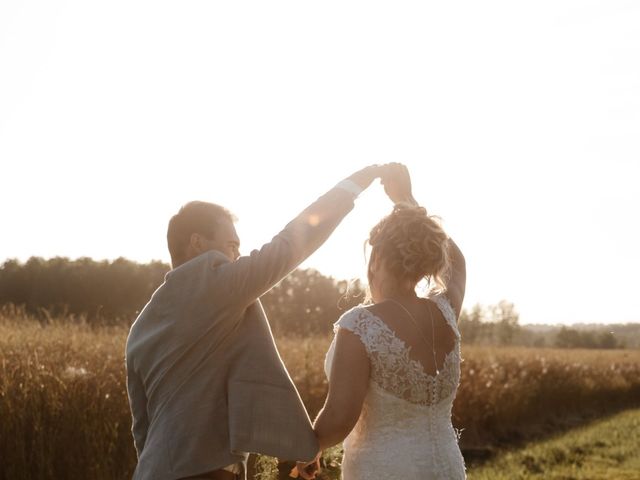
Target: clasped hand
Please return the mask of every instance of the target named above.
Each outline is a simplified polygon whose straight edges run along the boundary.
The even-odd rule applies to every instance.
[[[321,450],[317,455],[312,461],[308,462],[297,462],[297,464],[291,472],[290,477],[294,478],[298,478],[298,476],[306,480],[315,479],[316,474],[320,471],[320,464]]]
[[[366,189],[376,178],[380,178],[386,193],[394,204],[401,203],[415,204],[412,194],[412,190],[410,176],[407,167],[400,163],[393,162],[381,165],[372,165],[359,170],[348,178],[358,184],[361,188]]]

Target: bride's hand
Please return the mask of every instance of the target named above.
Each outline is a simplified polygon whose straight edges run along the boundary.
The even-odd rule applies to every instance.
[[[381,182],[383,184],[385,192],[394,204],[405,203],[416,205],[417,203],[412,195],[412,189],[410,176],[407,168],[404,164],[394,162],[387,164],[382,167]]]

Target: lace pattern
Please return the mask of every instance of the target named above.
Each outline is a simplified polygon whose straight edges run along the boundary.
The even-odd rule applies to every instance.
[[[340,327],[350,330],[360,338],[366,349],[371,362],[371,380],[386,392],[412,403],[428,406],[433,405],[454,395],[459,384],[460,376],[460,337],[455,318],[455,314],[446,297],[439,295],[431,298],[441,310],[447,322],[453,330],[456,336],[455,346],[445,357],[444,363],[438,375],[431,375],[425,372],[421,363],[409,357],[411,348],[390,329],[385,322],[364,307],[356,307],[345,313],[334,325],[334,332]]]
[[[431,297],[457,336],[453,350],[447,354],[441,372],[435,376],[427,374],[420,362],[409,358],[410,349],[381,319],[363,307],[357,307],[344,314],[335,325],[335,329],[346,328],[358,335],[365,347],[371,362],[370,387],[364,400],[361,413],[357,423],[344,442],[344,456],[342,466],[342,478],[346,480],[386,480],[396,478],[417,478],[433,480],[462,480],[466,478],[464,460],[458,445],[458,435],[451,422],[451,409],[460,377],[460,350],[456,316],[446,297]],[[325,360],[325,370],[329,376],[335,350],[335,336]]]

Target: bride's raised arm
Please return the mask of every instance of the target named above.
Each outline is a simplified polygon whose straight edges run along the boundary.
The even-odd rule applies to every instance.
[[[466,264],[464,256],[455,242],[450,237],[449,240],[450,274],[446,282],[446,294],[458,318],[461,311],[466,285]]]
[[[446,294],[458,318],[461,311],[466,285],[466,264],[465,259],[461,251],[453,239],[449,238],[449,252],[450,270],[449,274],[445,280]],[[399,163],[391,163],[384,166],[384,172],[381,179],[386,193],[395,204],[406,204],[415,206],[419,205],[413,196],[410,176],[406,166]]]

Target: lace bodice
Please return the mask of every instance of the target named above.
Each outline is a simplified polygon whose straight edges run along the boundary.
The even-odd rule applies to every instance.
[[[356,334],[365,346],[371,365],[369,387],[358,422],[345,441],[345,457],[343,463],[343,476],[344,480],[398,478],[408,476],[426,479],[465,479],[464,464],[457,442],[457,435],[451,423],[451,409],[460,378],[460,335],[457,327],[456,316],[447,298],[443,294],[430,298],[438,307],[455,334],[454,348],[446,355],[438,375],[429,375],[421,363],[411,358],[411,348],[380,318],[364,307],[356,307],[347,312],[335,323],[334,330],[345,328]],[[332,365],[335,346],[335,337],[327,354],[325,369],[328,377]]]
[[[335,332],[340,327],[348,329],[358,335],[367,350],[371,363],[371,380],[387,392],[415,404],[432,405],[454,394],[459,383],[460,373],[459,334],[455,320],[455,314],[445,296],[438,296],[431,298],[438,306],[456,335],[455,348],[447,354],[439,375],[431,375],[425,372],[421,363],[410,358],[410,347],[391,330],[384,321],[363,307],[357,307],[344,314],[334,326]],[[330,371],[330,365],[327,365],[327,377]]]

